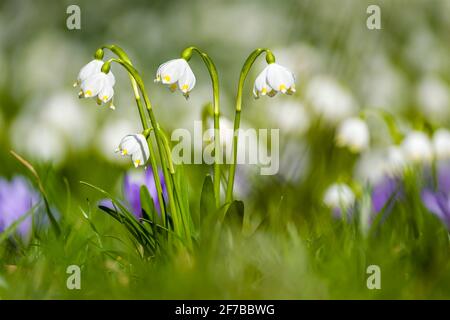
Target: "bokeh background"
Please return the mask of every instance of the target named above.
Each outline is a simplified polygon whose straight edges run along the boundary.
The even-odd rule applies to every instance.
[[[112,66],[117,80],[115,100],[116,110],[100,107],[90,100],[80,100],[72,85],[80,68],[91,59],[96,49],[103,44],[117,44],[126,50],[144,79],[158,119],[167,132],[177,128],[192,129],[194,120],[200,120],[204,104],[211,100],[210,80],[205,68],[196,56],[190,63],[197,77],[197,84],[188,101],[152,82],[159,63],[177,57],[185,46],[197,45],[214,59],[220,73],[222,114],[232,120],[239,71],[247,55],[257,47],[271,47],[279,63],[292,69],[297,79],[297,93],[293,96],[280,96],[255,100],[251,95],[252,84],[264,61],[255,67],[248,79],[244,97],[243,122],[245,127],[280,128],[280,172],[274,176],[260,176],[254,166],[239,166],[236,192],[257,222],[270,211],[278,211],[280,220],[293,219],[313,233],[323,209],[322,197],[326,187],[339,179],[354,179],[359,182],[376,181],[381,175],[382,150],[392,144],[386,129],[376,118],[369,121],[372,136],[370,150],[358,156],[334,145],[334,129],[339,122],[366,109],[383,109],[393,114],[402,128],[411,129],[422,119],[436,127],[447,127],[450,119],[450,13],[450,0],[418,1],[371,1],[349,0],[219,1],[215,0],[177,1],[33,1],[1,0],[0,6],[0,175],[7,178],[27,172],[8,151],[14,150],[39,168],[52,191],[54,202],[64,207],[68,196],[74,209],[91,207],[101,196],[78,182],[87,181],[120,196],[123,174],[131,165],[114,152],[121,138],[128,133],[140,130],[140,124],[127,75],[116,66]],[[194,212],[197,208],[201,184],[208,167],[192,165],[186,168]],[[368,4],[377,4],[381,7],[382,30],[369,30],[366,26]],[[81,8],[81,30],[68,30],[66,8],[75,3]],[[309,292],[319,297],[328,297],[325,285]],[[62,201],[57,193],[65,193]],[[353,294],[336,290],[337,294]]]

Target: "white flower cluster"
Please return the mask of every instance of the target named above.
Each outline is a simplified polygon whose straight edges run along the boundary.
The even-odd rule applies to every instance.
[[[81,89],[79,93],[79,98],[96,98],[98,104],[106,103],[110,102],[109,105],[111,109],[115,109],[112,100],[114,93],[115,78],[111,70],[107,73],[105,73],[101,70],[104,63],[101,59],[94,59],[84,66],[80,71],[74,86],[80,85]]]

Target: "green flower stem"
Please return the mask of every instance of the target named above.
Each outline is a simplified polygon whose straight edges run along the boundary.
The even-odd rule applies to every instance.
[[[116,62],[123,66],[131,74],[135,80],[143,97],[150,120],[153,128],[159,153],[162,165],[163,172],[165,179],[171,212],[174,225],[174,229],[175,233],[181,236],[185,236],[189,244],[191,244],[190,231],[185,227],[181,228],[182,226],[179,215],[178,207],[176,204],[173,189],[175,185],[173,182],[173,176],[169,173],[167,169],[170,165],[165,165],[168,161],[164,147],[164,143],[160,133],[160,127],[156,120],[153,112],[151,103],[145,90],[145,87],[141,77],[137,70],[130,64],[122,60],[113,58],[107,61],[106,63]]]
[[[268,63],[272,63],[275,59],[272,53],[269,49],[263,48],[258,48],[250,54],[242,67],[239,80],[238,85],[235,110],[234,127],[233,146],[232,151],[232,157],[233,161],[230,166],[228,178],[228,182],[226,196],[226,203],[230,204],[233,199],[233,191],[235,175],[237,159],[238,133],[240,126],[240,119],[242,104],[242,97],[245,80],[251,68],[256,60],[262,53],[266,52],[266,59]]]
[[[152,108],[151,104],[146,93],[143,93],[145,103],[147,107],[147,111],[151,121],[152,125],[157,130],[154,130],[157,144],[160,153],[161,161],[163,164],[163,171],[166,181],[167,189],[172,216],[174,224],[174,229],[177,234],[185,237],[188,242],[188,246],[191,247],[192,245],[192,240],[190,234],[190,230],[185,223],[183,225],[183,230],[181,230],[182,224],[180,220],[181,216],[180,216],[173,192],[174,188],[176,185],[174,180],[173,175],[168,173],[166,164],[164,166],[164,154],[167,158],[167,152],[165,152],[164,143],[164,139],[161,135],[161,129],[155,118]],[[169,164],[169,167],[174,165],[173,164]],[[143,86],[140,90],[144,90]],[[167,161],[171,161],[169,158]]]
[[[182,57],[189,61],[193,51],[199,54],[207,68],[211,79],[213,90],[213,103],[214,125],[214,155],[215,159],[214,164],[214,191],[216,203],[216,207],[219,208],[220,206],[220,185],[221,165],[220,138],[220,119],[219,92],[219,82],[217,69],[211,58],[205,53],[196,47],[192,46],[187,48],[183,50]]]
[[[142,125],[144,129],[148,128],[147,121],[145,115],[144,107],[143,107],[138,87],[136,81],[130,73],[129,76],[134,94],[138,109]],[[122,60],[133,66],[133,65],[127,54],[126,54],[124,50],[117,46],[113,45],[108,45],[106,46],[102,46],[101,49],[102,49],[106,48],[110,50],[115,54]],[[96,55],[97,57],[97,52]]]
[[[166,211],[164,205],[162,186],[159,175],[157,166],[156,157],[153,147],[150,141],[148,141],[149,149],[150,162],[153,172],[155,186],[157,190],[158,198],[162,220],[164,225],[167,226],[167,220]],[[132,80],[133,89],[138,106],[142,124],[144,129],[144,131],[149,129],[146,121],[144,111],[140,112],[143,108],[139,93],[138,85],[138,81],[135,75],[137,72],[132,65],[126,62],[121,59],[111,59],[106,62],[107,63],[115,62],[123,66],[128,72]]]

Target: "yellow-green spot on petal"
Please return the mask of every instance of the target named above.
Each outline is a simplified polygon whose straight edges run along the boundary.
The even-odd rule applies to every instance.
[[[284,93],[288,90],[286,90],[286,85],[282,84],[279,86],[279,91],[282,91],[280,92]]]
[[[86,97],[90,97],[92,95],[92,91],[90,90],[86,90],[84,93],[84,94]]]
[[[163,77],[164,81],[169,82],[171,79],[172,78],[168,75],[166,75]]]
[[[123,149],[122,151],[122,155],[127,155],[128,153],[127,149]]]
[[[186,93],[188,90],[189,86],[186,84],[183,85],[181,90]]]

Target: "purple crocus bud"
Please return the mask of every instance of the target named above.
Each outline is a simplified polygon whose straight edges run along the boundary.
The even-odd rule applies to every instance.
[[[372,206],[375,213],[379,213],[384,208],[386,212],[390,212],[395,202],[401,198],[401,185],[399,179],[395,177],[386,176],[378,183],[373,187],[372,194]]]
[[[430,212],[434,214],[450,229],[450,199],[449,194],[441,191],[434,192],[428,189],[424,189],[421,194],[422,201],[425,206]]]
[[[39,194],[34,190],[31,187],[25,178],[16,175],[10,182],[0,177],[0,232],[2,232],[12,225],[15,222],[30,211],[39,201]],[[17,229],[18,233],[25,238],[30,233],[32,225],[32,218],[31,215],[20,223]]]
[[[450,164],[446,163],[440,163],[438,166],[437,178],[438,182],[438,190],[446,194],[450,194]]]
[[[123,191],[125,199],[130,207],[132,213],[138,218],[142,218],[142,209],[140,195],[140,189],[142,185],[146,186],[153,200],[155,207],[158,212],[160,211],[160,207],[157,190],[155,184],[154,179],[153,172],[151,168],[147,168],[144,172],[140,170],[131,170],[125,175],[124,182]],[[166,194],[166,189],[165,182],[163,177],[162,172],[159,172],[160,179],[161,181],[163,194]]]

